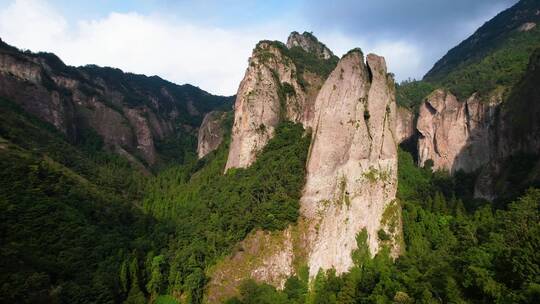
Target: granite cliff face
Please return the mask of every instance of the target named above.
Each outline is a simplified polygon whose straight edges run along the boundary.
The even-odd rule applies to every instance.
[[[320,43],[316,37],[312,34],[308,32],[304,32],[302,35],[297,32],[292,32],[287,41],[287,47],[290,49],[294,47],[298,47],[302,48],[306,52],[312,53],[323,59],[329,59],[334,56],[331,50],[327,48],[324,44]]]
[[[0,96],[18,104],[25,110],[43,120],[52,124],[74,142],[84,142],[90,136],[99,135],[107,149],[128,157],[133,162],[146,167],[151,167],[160,161],[159,143],[173,141],[182,136],[189,136],[198,126],[203,116],[214,108],[227,107],[229,99],[211,95],[197,88],[187,85],[179,86],[158,78],[124,73],[117,69],[88,66],[76,68],[67,66],[53,54],[23,52],[0,41]]]
[[[397,107],[396,122],[396,134],[395,132],[397,143],[401,143],[409,139],[414,136],[416,131],[415,124],[415,117],[413,113],[406,108],[399,106]]]
[[[428,160],[433,160],[433,169],[443,169],[453,173],[459,170],[478,173],[475,189],[475,197],[494,200],[507,192],[513,192],[512,188],[519,188],[519,185],[508,186],[509,182],[504,179],[514,171],[531,171],[530,175],[517,184],[535,184],[538,177],[536,166],[540,148],[540,126],[538,122],[540,94],[538,90],[540,54],[539,50],[532,55],[527,69],[519,82],[504,94],[504,90],[495,90],[481,97],[476,93],[464,101],[458,101],[454,95],[442,89],[434,91],[421,106],[416,127],[420,135],[418,141],[419,165],[425,165]],[[520,161],[526,159],[530,168],[512,168],[512,164]]]
[[[401,217],[399,204],[395,199],[397,184],[397,141],[411,134],[412,116],[403,112],[399,139],[397,133],[397,112],[393,79],[387,72],[384,58],[370,54],[365,62],[361,50],[355,49],[344,56],[326,79],[315,98],[305,92],[295,76],[298,71],[295,61],[278,45],[262,41],[255,50],[245,77],[240,86],[235,106],[235,118],[227,168],[248,166],[254,161],[258,151],[266,144],[280,120],[289,120],[302,123],[312,138],[307,164],[306,182],[301,200],[301,216],[296,224],[283,231],[266,234],[255,232],[238,245],[242,249],[218,264],[212,271],[212,278],[207,291],[207,299],[211,302],[218,302],[233,295],[241,281],[248,278],[282,287],[288,277],[298,272],[299,268],[307,264],[310,276],[315,276],[319,271],[334,268],[339,274],[347,271],[353,264],[351,253],[357,247],[356,236],[365,229],[367,233],[369,250],[375,254],[383,244],[391,247],[393,256],[397,256],[401,249]],[[377,238],[380,229],[390,235],[390,240],[382,242]]]
[[[224,128],[224,122],[227,117],[227,113],[219,111],[213,111],[206,114],[199,129],[198,134],[198,140],[197,153],[199,158],[202,158],[219,147],[220,144],[222,143],[225,131]]]
[[[527,69],[519,82],[514,86],[505,102],[500,106],[497,124],[497,140],[493,146],[496,156],[480,172],[475,187],[475,196],[491,200],[502,197],[507,198],[524,190],[531,185],[540,186],[540,119],[540,85],[540,48],[531,55]],[[509,181],[509,176],[516,173],[521,174],[519,180]]]
[[[232,139],[226,169],[233,168],[244,168],[250,165],[255,159],[256,155],[266,144],[273,135],[275,128],[281,119],[301,123],[306,127],[311,126],[314,110],[314,103],[319,87],[324,80],[322,76],[305,70],[300,72],[293,60],[288,54],[287,49],[281,42],[262,41],[256,46],[250,59],[248,68],[238,90],[237,96],[234,108],[234,123],[232,131]]]
[[[369,246],[372,253],[377,252],[380,244],[376,233],[384,227],[381,223],[384,211],[394,201],[397,187],[397,153],[395,133],[396,125],[396,109],[393,79],[388,75],[384,58],[372,54],[368,55],[366,65],[361,51],[353,51],[343,57],[334,71],[327,80],[317,98],[316,105],[316,116],[310,156],[308,160],[306,183],[301,201],[301,210],[303,215],[314,223],[308,262],[311,277],[321,269],[335,268],[338,274],[347,271],[352,265],[351,252],[357,248],[356,235],[363,229],[367,229]],[[400,233],[397,228],[391,232],[396,236]],[[396,255],[399,250],[394,246]]]
[[[459,170],[467,172],[475,171],[491,160],[495,156],[494,147],[497,133],[498,107],[502,100],[502,96],[494,94],[487,100],[482,100],[475,94],[463,102],[458,101],[456,97],[449,92],[439,89],[430,94],[420,108],[417,125],[417,129],[420,135],[418,141],[418,148],[419,164],[423,166],[429,160],[433,161],[433,169],[440,169],[447,170],[452,173]]]

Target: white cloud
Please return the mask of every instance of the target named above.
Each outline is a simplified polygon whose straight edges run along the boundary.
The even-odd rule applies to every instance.
[[[247,66],[247,61],[255,44],[262,39],[285,40],[288,33],[292,30],[302,30],[302,28],[293,28],[288,20],[278,20],[273,24],[263,24],[249,28],[219,28],[177,19],[160,14],[112,13],[102,18],[90,20],[80,20],[72,24],[45,0],[16,0],[0,11],[0,38],[17,47],[37,51],[48,51],[57,54],[67,65],[78,65],[93,64],[116,67],[125,71],[150,75],[158,75],[163,78],[179,84],[190,83],[215,94],[230,95],[235,94]],[[361,47],[366,53],[373,52],[386,57],[389,68],[400,79],[420,75],[425,69],[421,64],[423,59],[421,49],[406,41],[385,41],[356,39],[333,30],[315,34],[340,56],[355,47]]]
[[[321,41],[324,41],[327,46],[334,51],[336,55],[340,56],[352,49],[359,46],[365,54],[372,53],[385,57],[387,64],[388,71],[395,74],[397,80],[403,80],[412,77],[421,78],[423,74],[428,67],[425,66],[426,61],[424,51],[413,43],[406,40],[398,40],[370,39],[354,38],[345,35],[340,32],[327,32],[320,35]]]
[[[105,18],[94,20],[81,20],[74,26],[69,26],[65,18],[56,12],[53,7],[42,1],[36,0],[17,0],[0,12],[0,38],[15,46],[36,51],[47,51],[54,52],[68,64],[75,65],[95,64],[116,67],[126,71],[151,75],[155,74],[177,83],[190,83],[216,94],[231,95],[235,93],[247,66],[247,60],[254,46],[261,38],[282,39],[288,32],[277,27],[263,26],[250,29],[223,29],[190,24],[159,15],[144,15],[133,13],[111,13]]]

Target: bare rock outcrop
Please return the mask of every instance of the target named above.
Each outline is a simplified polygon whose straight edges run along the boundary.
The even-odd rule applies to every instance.
[[[382,228],[381,221],[385,209],[394,201],[397,187],[397,153],[395,133],[396,123],[396,109],[393,79],[388,75],[384,58],[371,54],[367,56],[367,66],[360,51],[356,49],[343,57],[320,91],[316,103],[316,119],[307,167],[306,183],[301,201],[301,214],[311,220],[313,232],[310,236],[311,248],[308,255],[308,263],[312,277],[320,270],[335,268],[338,273],[346,272],[353,264],[350,252],[357,248],[356,236],[363,229],[367,229],[370,252],[375,253],[379,248],[378,231]],[[394,251],[397,255],[399,248],[394,244]],[[397,228],[393,233],[396,238],[399,233]]]
[[[314,101],[316,93],[310,83],[322,83],[320,76],[307,73],[303,79],[308,81],[308,88],[300,84],[298,80],[298,71],[292,59],[287,56],[283,50],[285,46],[277,42],[261,41],[254,50],[244,77],[239,87],[234,109],[234,122],[232,132],[232,140],[226,166],[226,170],[230,168],[243,168],[249,166],[255,160],[256,156],[273,136],[275,128],[281,119],[302,123],[307,128],[312,122]]]
[[[496,110],[502,99],[501,94],[495,94],[487,100],[479,98],[476,93],[465,101],[461,102],[449,92],[439,89],[430,94],[420,108],[417,129],[420,134],[418,142],[419,165],[425,165],[428,160],[433,160],[433,169],[444,169],[452,173],[459,170],[471,172],[488,163],[494,154],[493,150],[496,128]]]
[[[202,158],[219,147],[223,140],[224,133],[224,129],[223,122],[226,117],[227,113],[218,111],[213,111],[206,114],[200,127],[198,133],[198,140],[197,153],[199,158]]]
[[[64,134],[73,142],[83,142],[86,137],[95,133],[100,136],[108,150],[125,156],[139,167],[143,165],[152,166],[160,161],[160,155],[157,149],[158,143],[165,140],[176,140],[177,131],[182,134],[194,132],[203,116],[214,108],[220,107],[220,102],[226,105],[228,98],[213,96],[197,88],[187,85],[179,86],[155,76],[151,77],[126,73],[116,69],[93,66],[77,67],[66,66],[55,54],[23,52],[0,41],[0,97],[16,103],[26,111],[51,124]],[[201,99],[205,103],[197,103]]]
[[[312,53],[324,59],[329,59],[334,56],[331,50],[329,49],[323,44],[312,34],[308,32],[301,34],[297,32],[292,32],[287,41],[287,46],[289,49],[295,47],[299,47],[303,49],[307,52]]]
[[[282,288],[288,277],[298,272],[301,266],[308,266],[310,276],[314,277],[319,271],[334,268],[339,274],[347,271],[353,264],[351,255],[358,245],[355,237],[365,229],[367,233],[369,250],[375,254],[383,244],[391,247],[393,257],[400,253],[402,240],[400,207],[395,196],[397,188],[397,156],[396,117],[397,113],[393,80],[387,72],[384,58],[371,54],[367,56],[367,63],[360,50],[353,50],[343,57],[323,85],[314,104],[313,118],[307,125],[312,128],[312,141],[308,157],[306,182],[301,200],[301,216],[296,224],[283,231],[262,236],[260,232],[252,233],[238,245],[243,249],[226,258],[212,270],[212,278],[207,291],[207,299],[214,304],[235,294],[235,290],[244,279],[250,278]],[[390,240],[380,241],[378,235],[381,229],[390,236]],[[260,106],[267,106],[259,101],[252,100]],[[245,110],[237,105],[237,111]],[[269,92],[261,96],[272,96]]]

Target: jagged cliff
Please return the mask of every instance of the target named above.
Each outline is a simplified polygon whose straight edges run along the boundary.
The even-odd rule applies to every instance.
[[[494,147],[497,131],[498,107],[503,97],[499,94],[494,94],[487,100],[481,100],[476,93],[465,101],[460,102],[452,93],[439,89],[430,94],[420,108],[417,125],[417,129],[420,135],[418,139],[418,148],[419,164],[423,166],[429,160],[433,161],[433,169],[442,169],[453,172],[460,170],[467,172],[472,172],[487,163],[495,156]]]
[[[224,123],[227,118],[228,113],[219,111],[211,111],[205,115],[198,132],[198,137],[197,154],[200,159],[205,156],[219,147],[223,140],[225,129]]]
[[[250,59],[248,68],[238,90],[234,111],[235,115],[232,133],[232,140],[226,169],[248,167],[255,159],[256,155],[266,144],[273,134],[275,128],[281,119],[302,123],[306,127],[310,127],[313,118],[314,104],[318,91],[324,80],[325,76],[302,67],[297,66],[298,62],[286,46],[279,42],[271,41],[262,41],[256,46]],[[325,64],[331,64],[330,59],[319,59]],[[310,53],[303,53],[302,56],[310,56]]]
[[[117,69],[88,66],[76,68],[65,65],[59,58],[52,54],[23,52],[0,41],[0,96],[19,104],[26,111],[53,125],[75,143],[86,142],[96,135],[102,140],[106,148],[125,156],[133,162],[150,168],[161,161],[160,146],[164,146],[178,140],[183,136],[189,136],[199,125],[204,115],[214,108],[226,107],[230,99],[211,95],[197,88],[188,85],[178,86],[155,76],[151,77],[124,73]]]
[[[320,43],[316,37],[312,33],[306,32],[300,34],[297,32],[292,32],[288,38],[286,44],[289,49],[296,47],[300,47],[305,51],[314,54],[319,57],[323,59],[331,59],[334,55],[331,50],[327,48],[324,44]]]
[[[510,8],[502,12],[487,22],[472,35],[447,53],[424,77],[424,83],[441,88],[432,93],[421,103],[416,126],[419,136],[417,144],[419,165],[424,165],[429,160],[433,161],[433,168],[447,170],[451,173],[461,170],[478,174],[475,190],[476,197],[494,200],[510,193],[518,194],[519,185],[535,185],[535,172],[515,179],[512,172],[526,171],[537,166],[536,160],[540,152],[538,120],[538,106],[540,98],[534,88],[538,87],[538,51],[534,52],[540,42],[540,31],[537,25],[540,20],[540,2],[533,0],[521,0]]]
[[[344,56],[319,93],[316,103],[316,115],[311,149],[308,161],[306,183],[301,201],[301,211],[304,216],[315,223],[314,230],[310,237],[311,248],[308,260],[311,276],[315,276],[320,269],[335,268],[338,273],[346,272],[352,265],[351,253],[356,247],[356,236],[363,228],[367,229],[369,247],[373,254],[379,249],[378,230],[382,228],[382,214],[395,198],[397,183],[397,156],[395,132],[396,114],[395,96],[393,79],[388,75],[384,58],[372,54],[368,55],[366,64],[360,51],[356,50]],[[400,230],[396,228],[393,232],[397,237]]]
[[[364,228],[367,232],[370,251],[375,254],[383,243],[391,247],[394,257],[401,251],[401,218],[399,204],[395,199],[397,184],[397,141],[409,135],[412,115],[404,113],[399,139],[396,134],[397,114],[393,79],[387,72],[384,58],[370,54],[365,62],[362,52],[356,48],[342,57],[319,90],[320,77],[305,84],[298,81],[298,61],[280,44],[263,41],[255,49],[244,78],[239,89],[235,106],[235,116],[227,168],[249,166],[269,139],[280,120],[289,120],[302,123],[312,138],[307,164],[306,182],[301,200],[301,216],[296,224],[283,231],[270,233],[254,232],[238,246],[243,250],[236,251],[213,268],[207,294],[207,301],[218,302],[234,294],[241,281],[250,278],[282,287],[288,277],[298,272],[300,267],[307,265],[311,278],[321,270],[333,268],[339,273],[347,271],[352,265],[351,252],[357,248],[356,237]],[[381,230],[391,237],[382,242],[377,238]],[[307,48],[317,56],[319,51]],[[305,94],[311,90],[318,94]]]

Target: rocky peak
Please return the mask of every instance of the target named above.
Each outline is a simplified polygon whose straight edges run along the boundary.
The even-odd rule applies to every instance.
[[[257,154],[266,144],[273,135],[274,130],[281,120],[287,120],[304,124],[305,128],[311,127],[314,113],[314,104],[318,91],[324,80],[322,75],[318,75],[305,70],[300,71],[284,44],[277,41],[262,41],[257,44],[250,59],[248,68],[238,90],[235,105],[232,139],[226,169],[247,167],[254,161]]]
[[[332,52],[311,33],[309,32],[304,32],[302,35],[295,31],[291,33],[287,40],[287,47],[290,49],[294,47],[301,47],[304,51],[309,52],[315,54],[320,58],[325,59],[329,59],[335,56]]]
[[[397,152],[395,135],[396,106],[393,80],[387,73],[386,66],[384,58],[370,53],[365,63],[361,51],[355,50],[344,56],[325,83],[316,100],[316,113],[312,143],[307,166],[306,183],[301,201],[302,215],[311,220],[317,232],[311,236],[311,248],[309,258],[310,275],[314,277],[320,269],[335,268],[338,273],[345,272],[352,266],[351,253],[357,246],[355,239],[357,234],[364,228],[368,234],[368,244],[372,253],[376,252],[380,244],[376,233],[381,229],[388,229],[381,216],[394,201],[397,183]],[[399,233],[398,222],[393,222],[394,230],[387,232],[396,238]],[[394,254],[399,253],[399,246],[390,243]],[[399,214],[392,217],[399,221]]]
[[[260,250],[233,255],[216,268],[207,294],[212,303],[220,301],[214,296],[224,290],[231,291],[238,287],[238,283],[248,277],[277,286],[282,287],[288,277],[298,272],[296,261],[307,262],[311,279],[321,270],[334,268],[339,274],[347,271],[353,264],[351,254],[358,246],[355,237],[365,229],[367,233],[369,250],[374,254],[383,245],[388,245],[394,257],[400,253],[401,223],[400,209],[395,196],[397,188],[397,153],[396,118],[397,112],[393,79],[387,72],[384,58],[370,53],[365,60],[360,49],[354,49],[341,58],[322,86],[313,104],[311,119],[303,123],[305,127],[310,127],[312,139],[306,166],[306,182],[300,202],[301,215],[297,223],[284,231],[273,233],[271,238],[252,235],[242,245],[248,247],[255,242]],[[277,57],[260,65],[260,55],[253,55],[245,77],[240,87],[235,107],[235,120],[228,165],[233,161],[244,160],[242,153],[250,153],[254,146],[268,139],[263,133],[270,129],[266,123],[278,121],[279,105],[276,90],[281,79],[288,79],[295,66],[286,66],[283,58]],[[379,240],[378,235],[381,230],[390,236],[389,240]],[[256,128],[260,122],[265,124],[264,132]],[[265,75],[271,73],[270,67],[275,70],[274,77]],[[233,271],[241,267],[242,272]]]

